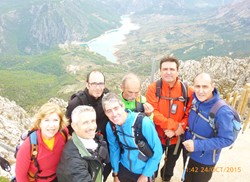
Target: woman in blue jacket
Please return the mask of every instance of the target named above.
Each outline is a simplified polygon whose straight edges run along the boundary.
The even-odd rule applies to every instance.
[[[220,99],[219,94],[212,79],[210,75],[206,73],[199,73],[194,80],[194,94],[193,105],[189,115],[188,122],[188,128],[185,134],[185,140],[186,140],[183,144],[187,151],[191,153],[189,162],[186,171],[185,182],[206,182],[210,180],[215,166],[218,161],[220,154],[222,148],[229,146],[233,143],[233,122],[231,122],[234,117],[229,107],[226,106],[221,108],[217,113],[215,117],[215,131],[211,126],[208,121],[210,111],[213,105]]]

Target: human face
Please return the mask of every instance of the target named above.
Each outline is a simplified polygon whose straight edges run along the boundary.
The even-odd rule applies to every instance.
[[[60,118],[57,113],[52,113],[47,115],[41,120],[40,125],[42,137],[46,139],[52,139],[58,131],[59,130],[60,122]]]
[[[210,76],[206,74],[201,74],[196,77],[194,81],[194,91],[196,96],[200,102],[204,102],[204,101],[208,100],[213,97],[214,83],[212,83]]]
[[[114,124],[121,125],[125,122],[127,115],[126,111],[125,110],[124,105],[121,106],[118,102],[110,102],[105,104],[105,113],[110,120],[110,121],[114,123]]]
[[[171,86],[173,86],[177,79],[178,75],[178,73],[177,66],[175,62],[163,62],[161,66],[160,73],[162,80],[169,84]]]
[[[127,81],[124,85],[125,86],[121,85],[122,93],[122,95],[125,100],[132,101],[136,99],[140,94],[140,82],[136,80],[132,81],[132,80]]]
[[[94,112],[89,111],[82,113],[79,117],[79,121],[76,123],[72,123],[72,126],[74,130],[77,135],[78,136],[85,139],[93,139],[95,136],[97,126],[96,123],[96,113]]]
[[[104,90],[105,86],[104,79],[103,75],[99,72],[92,72],[89,77],[89,80],[87,84],[87,88],[89,92],[89,94],[97,99],[101,96]]]

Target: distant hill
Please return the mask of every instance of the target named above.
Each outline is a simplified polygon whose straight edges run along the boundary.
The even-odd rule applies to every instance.
[[[127,40],[127,44],[119,46],[120,50],[116,54],[123,65],[135,60],[138,66],[150,67],[152,59],[157,59],[158,55],[172,54],[182,60],[196,59],[197,60],[207,56],[228,56],[234,58],[247,57],[249,56],[250,42],[250,11],[250,1],[246,0],[240,1],[232,1],[224,4],[224,6],[216,6],[210,7],[206,6],[198,7],[198,4],[194,5],[192,10],[190,6],[181,10],[181,5],[178,6],[178,10],[179,14],[169,12],[167,8],[165,9],[166,13],[162,13],[150,12],[146,14],[133,14],[133,21],[139,25],[140,29],[129,34]],[[180,4],[188,1],[179,1]],[[174,1],[171,1],[172,4],[178,2]],[[158,8],[159,12],[162,12],[160,8]],[[141,70],[145,72],[145,68]]]
[[[104,1],[95,0],[91,1],[67,0],[62,1],[60,0],[56,0],[52,1],[48,0],[1,0],[0,5],[0,53],[4,54],[8,53],[23,54],[31,54],[43,52],[55,47],[60,43],[63,43],[69,41],[86,41],[91,39],[110,29],[116,28],[119,25],[120,17],[112,7],[106,5]]]
[[[248,0],[211,0],[208,4],[201,0],[184,1],[180,0],[167,1],[157,0],[94,0],[90,1],[80,0],[0,0],[0,95],[16,101],[18,105],[28,109],[40,104],[52,97],[57,96],[66,99],[75,91],[83,88],[86,75],[90,70],[99,69],[107,75],[107,85],[115,91],[119,90],[119,81],[126,72],[135,72],[143,79],[149,76],[152,69],[152,62],[160,59],[163,55],[172,54],[183,61],[190,60],[199,60],[207,56],[228,56],[232,58],[244,58],[249,57],[249,41],[250,17]],[[98,36],[107,30],[120,26],[120,16],[131,12],[131,20],[141,28],[127,35],[126,44],[118,46],[119,50],[116,54],[119,64],[109,63],[104,57],[89,51],[83,47],[71,45],[70,41],[86,41]],[[65,49],[59,49],[58,44],[67,42],[69,47]]]
[[[202,11],[208,11],[212,8],[216,8],[231,2],[233,0],[212,0],[205,4],[202,0],[183,1],[177,0],[168,1],[156,0],[108,0],[104,1],[100,0],[85,1],[81,0],[52,0],[54,1],[46,0],[1,0],[0,5],[0,53],[3,54],[9,53],[13,54],[32,54],[41,53],[55,47],[60,43],[75,41],[86,41],[98,36],[99,35],[108,30],[118,27],[121,15],[133,12],[139,15],[155,14],[170,15],[179,15],[192,16]]]

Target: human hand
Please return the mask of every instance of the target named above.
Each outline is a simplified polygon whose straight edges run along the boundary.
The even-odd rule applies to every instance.
[[[182,143],[188,152],[193,152],[194,150],[194,141],[190,139],[188,140],[187,140]]]
[[[154,109],[152,105],[146,102],[146,103],[143,104],[144,109],[144,113],[148,116],[149,116],[153,113]]]
[[[175,134],[175,132],[171,130],[164,130],[165,135],[169,138],[172,138]]]
[[[175,135],[178,136],[184,134],[185,131],[184,130],[182,127],[182,124],[179,124],[179,125],[176,131],[175,130]]]
[[[148,177],[143,175],[144,174],[141,174],[137,181],[138,182],[148,182]]]
[[[119,178],[117,177],[119,176],[115,177],[114,178],[113,182],[120,182]]]

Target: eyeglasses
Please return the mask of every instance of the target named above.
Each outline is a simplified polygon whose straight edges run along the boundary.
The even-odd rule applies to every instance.
[[[99,83],[95,82],[91,82],[93,83],[88,83],[90,86],[95,87],[99,86],[100,87],[104,87],[105,84],[102,82]]]

